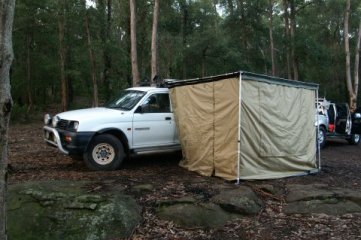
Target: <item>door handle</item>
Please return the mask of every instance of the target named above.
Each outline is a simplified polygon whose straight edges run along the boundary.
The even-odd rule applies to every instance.
[[[171,117],[165,117],[165,120],[171,120]]]

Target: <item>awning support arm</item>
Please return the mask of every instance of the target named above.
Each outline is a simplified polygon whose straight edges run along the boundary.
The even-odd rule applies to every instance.
[[[238,116],[239,116],[238,121],[238,149],[237,154],[238,152],[237,167],[237,184],[241,183],[240,182],[240,169],[241,151],[240,153],[241,145],[241,120],[242,96],[242,72],[240,72],[239,77],[239,105],[238,103],[239,109],[238,108],[239,113]]]

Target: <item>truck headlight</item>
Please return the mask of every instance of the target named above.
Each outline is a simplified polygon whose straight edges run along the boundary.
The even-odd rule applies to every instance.
[[[44,117],[44,124],[46,125],[50,125],[52,119],[50,114],[45,114]]]
[[[60,120],[58,116],[56,116],[52,118],[52,125],[55,129],[59,121]]]
[[[77,130],[79,126],[79,122],[75,121],[71,121],[69,124],[69,130],[77,131]]]

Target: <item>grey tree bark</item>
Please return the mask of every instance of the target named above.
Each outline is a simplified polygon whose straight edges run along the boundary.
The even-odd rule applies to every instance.
[[[361,20],[360,20],[358,32],[357,42],[355,50],[355,55],[354,80],[354,84],[353,88],[355,97],[355,102],[351,109],[353,110],[357,108],[357,102],[356,102],[358,94],[359,82],[359,64],[360,56],[361,38]]]
[[[85,13],[84,18],[85,34],[86,32],[88,51],[89,55],[89,59],[91,66],[92,83],[93,87],[93,107],[97,107],[99,105],[98,94],[98,87],[97,72],[97,68],[93,50],[92,46],[92,42],[90,33],[89,24],[89,20],[88,13],[86,7],[86,1],[84,0],[83,3]]]
[[[58,2],[59,6],[58,13],[58,25],[59,47],[59,57],[60,71],[61,93],[61,110],[65,112],[68,108],[68,83],[65,72],[65,67],[66,49],[64,41],[65,35],[65,0],[59,0]]]
[[[158,46],[157,41],[158,29],[159,9],[159,0],[154,0],[153,22],[152,31],[151,55],[151,77],[152,85],[154,85],[157,83],[153,82],[153,81],[156,75],[157,77],[158,73]]]
[[[0,0],[0,239],[7,240],[6,213],[6,203],[7,181],[8,151],[8,129],[11,111],[13,103],[10,90],[10,70],[13,58],[12,39],[12,32],[15,4],[15,0]]]
[[[350,50],[349,41],[349,23],[350,7],[351,3],[350,0],[346,0],[345,14],[344,19],[344,39],[345,59],[345,63],[346,81],[347,91],[348,89],[349,100],[350,110],[353,111],[356,109],[356,101],[357,101],[354,87],[352,83],[351,70]]]
[[[273,0],[269,0],[269,29],[270,47],[271,58],[272,70],[272,76],[275,76],[276,74],[275,56],[274,42],[273,35],[273,7],[274,3]]]
[[[285,25],[285,29],[286,53],[287,71],[287,75],[290,80],[292,78],[291,63],[290,37],[290,24],[288,8],[288,2],[287,0],[283,0],[284,18]]]
[[[137,47],[136,28],[136,19],[135,0],[129,0],[130,10],[130,25],[131,45],[131,56],[132,76],[132,85],[135,86],[139,85],[140,80],[138,64],[137,51]]]

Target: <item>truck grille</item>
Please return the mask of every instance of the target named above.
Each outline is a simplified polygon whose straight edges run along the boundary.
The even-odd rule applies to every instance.
[[[67,130],[68,126],[68,121],[66,120],[62,120],[61,118],[57,124],[57,128],[63,130]]]

